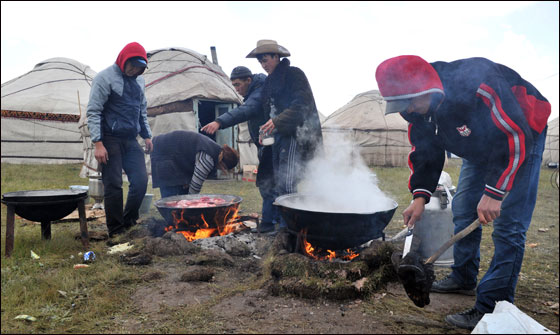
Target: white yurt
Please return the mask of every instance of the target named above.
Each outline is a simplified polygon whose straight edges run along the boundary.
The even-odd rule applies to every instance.
[[[384,115],[386,104],[378,90],[373,90],[356,95],[351,101],[328,116],[322,124],[322,130],[325,141],[325,150],[336,149],[336,142],[328,139],[343,136],[355,145],[355,150],[360,153],[367,165],[372,166],[407,167],[408,155],[411,149],[407,133],[409,124],[398,114]]]
[[[6,163],[55,164],[80,163],[83,158],[83,153],[81,135],[78,127],[80,116],[86,113],[92,79],[97,74],[90,67],[72,59],[59,57],[48,59],[39,63],[29,72],[1,85],[1,161]]]
[[[546,139],[544,152],[543,153],[543,158],[542,163],[545,167],[550,163],[559,163],[559,127],[558,129],[559,118],[557,117],[549,122],[548,123],[548,127]]]

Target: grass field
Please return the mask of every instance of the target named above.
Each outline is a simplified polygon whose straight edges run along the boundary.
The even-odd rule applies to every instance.
[[[52,224],[52,240],[42,240],[40,225],[16,217],[14,252],[10,258],[5,258],[6,205],[1,208],[2,219],[1,264],[2,291],[1,300],[1,333],[104,333],[127,332],[119,321],[133,310],[131,296],[141,281],[142,270],[131,271],[130,267],[117,262],[114,258],[100,257],[94,271],[75,270],[72,265],[77,263],[78,252],[83,252],[81,242],[74,237],[79,231],[78,221]],[[531,227],[527,235],[527,248],[516,295],[516,305],[552,330],[558,333],[559,233],[559,191],[551,182],[553,171],[545,168],[541,171],[538,199]],[[87,185],[88,181],[78,177],[80,165],[19,165],[1,164],[1,193],[25,190],[50,189],[67,189],[71,185]],[[393,219],[385,231],[389,237],[403,229],[402,212],[410,201],[410,195],[406,186],[409,172],[407,168],[382,168],[374,167],[374,171],[377,175],[381,189],[395,199],[399,205]],[[260,212],[261,200],[258,190],[253,183],[241,181],[206,181],[201,193],[218,193],[239,195],[244,199],[240,207],[245,213]],[[484,231],[481,253],[481,275],[488,266],[493,250],[490,227]],[[171,311],[169,315],[179,315],[183,318],[193,318],[182,322],[197,324],[204,322],[196,309]],[[457,161],[452,161],[445,169],[456,184],[460,168]],[[93,242],[89,249],[100,255],[105,253],[107,248],[104,242]],[[165,325],[158,329],[145,329],[144,332],[174,332]],[[38,318],[35,322],[13,319],[23,314]],[[160,199],[159,190],[152,190],[149,184],[148,192],[154,193],[154,201]],[[153,205],[148,215],[160,216]],[[30,257],[31,250],[41,257],[37,260]]]

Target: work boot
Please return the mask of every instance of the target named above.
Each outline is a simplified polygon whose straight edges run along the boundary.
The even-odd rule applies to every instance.
[[[273,223],[269,223],[261,222],[258,228],[258,232],[261,233],[269,233],[274,232],[275,228],[274,224]]]
[[[476,294],[474,288],[470,289],[459,285],[449,276],[433,283],[430,291],[440,293],[457,293],[472,296]]]
[[[446,316],[445,321],[454,326],[460,328],[471,330],[472,331],[485,314],[480,312],[474,307],[470,309],[457,314],[449,315]]]

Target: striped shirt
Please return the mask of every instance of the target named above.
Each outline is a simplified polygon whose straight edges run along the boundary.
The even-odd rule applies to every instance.
[[[213,158],[205,152],[201,151],[196,154],[196,159],[194,172],[189,186],[188,194],[199,194],[203,184],[212,170],[214,169],[215,164]]]

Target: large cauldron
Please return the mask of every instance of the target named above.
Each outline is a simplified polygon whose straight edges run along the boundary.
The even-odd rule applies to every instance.
[[[77,208],[79,213],[81,237],[82,243],[85,249],[89,246],[89,238],[88,234],[85,210],[85,200],[88,196],[87,190],[75,190],[55,189],[53,190],[38,190],[11,192],[3,194],[1,202],[7,205],[8,208],[6,218],[6,235],[5,239],[6,257],[10,257],[13,249],[14,241],[14,228],[15,214],[32,221],[41,222],[41,234],[44,239],[51,239],[51,221],[60,219],[71,213]]]
[[[274,205],[278,206],[282,216],[287,224],[289,233],[296,235],[307,229],[306,239],[311,245],[325,249],[336,250],[341,250],[356,247],[373,239],[384,237],[383,231],[393,217],[395,211],[398,206],[396,202],[392,201],[392,206],[383,211],[372,212],[368,213],[358,213],[336,212],[335,207],[330,211],[321,212],[314,210],[303,209],[301,204],[309,203],[312,199],[308,196],[299,194],[288,194],[276,198]]]
[[[56,189],[52,190],[38,190],[11,192],[2,195],[2,203],[14,205],[15,213],[24,218],[31,221],[42,222],[51,222],[63,218],[73,212],[77,207],[79,201],[87,198],[88,194],[87,190],[75,190]]]
[[[178,229],[183,230],[189,230],[199,227],[204,224],[202,216],[210,228],[217,228],[233,217],[240,204],[243,199],[238,196],[219,194],[193,194],[189,195],[180,195],[163,198],[155,202],[155,206],[158,210],[169,226],[177,226],[174,218],[181,218]],[[183,200],[191,200],[200,199],[201,197],[220,198],[225,200],[225,203],[217,206],[197,208],[182,208],[169,206],[165,203]],[[184,221],[188,222],[187,226]]]

